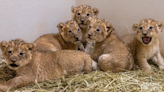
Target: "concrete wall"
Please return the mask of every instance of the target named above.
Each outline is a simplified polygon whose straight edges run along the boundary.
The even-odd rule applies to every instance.
[[[164,25],[164,0],[76,0],[76,4],[77,6],[83,4],[92,5],[90,6],[98,8],[100,12],[98,17],[101,18],[108,20],[111,24],[112,23],[115,29],[116,34],[120,37],[121,36],[129,33],[133,33],[132,29],[132,25],[135,23],[139,23],[142,19],[148,18],[152,18],[159,21],[163,22]],[[164,40],[164,29],[163,32],[160,38]],[[164,48],[164,41],[161,40],[163,48]]]
[[[21,38],[28,42],[32,42],[38,37],[46,33],[57,33],[58,31],[57,27],[55,26],[60,22],[64,22],[72,18],[71,7],[71,6],[75,6],[75,0],[0,0],[0,41],[5,40],[7,41],[13,39],[17,38]]]

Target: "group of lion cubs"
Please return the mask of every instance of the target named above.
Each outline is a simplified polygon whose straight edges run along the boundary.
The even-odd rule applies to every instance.
[[[16,71],[16,76],[8,81],[0,84],[0,90],[6,90],[10,88],[14,89],[28,84],[32,84],[36,82],[39,82],[51,79],[59,78],[63,76],[77,74],[84,72],[84,73],[88,73],[92,71],[97,69],[105,71],[109,70],[115,73],[117,72],[121,72],[135,68],[137,64],[141,69],[147,73],[151,73],[151,68],[147,61],[147,60],[151,59],[154,63],[158,65],[159,69],[164,69],[164,63],[160,53],[158,36],[161,34],[163,28],[163,24],[159,22],[152,19],[146,19],[142,20],[139,24],[134,24],[133,29],[136,33],[133,35],[128,35],[122,38],[122,42],[115,34],[112,24],[104,20],[96,18],[99,12],[98,9],[85,5],[83,5],[76,7],[72,7],[73,19],[68,21],[64,23],[58,23],[59,34],[46,34],[40,37],[33,43],[27,43],[23,40],[19,39],[12,40],[8,42],[4,41],[1,42],[0,47],[2,51],[3,56],[6,60],[6,62],[9,68]],[[95,42],[94,49],[90,57],[89,53],[91,52],[91,47],[93,46],[93,42]],[[83,51],[76,51],[81,50]]]

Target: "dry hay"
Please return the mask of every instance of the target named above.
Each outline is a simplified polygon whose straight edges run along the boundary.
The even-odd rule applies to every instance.
[[[128,92],[133,91],[133,92],[144,91],[151,91],[155,92],[156,91],[160,91],[158,92],[164,91],[164,71],[160,71],[156,66],[152,65],[151,65],[153,72],[153,74],[149,75],[144,74],[143,72],[139,70],[133,71],[129,71],[121,73],[116,73],[97,71],[93,72],[89,74],[83,74],[65,77],[61,78],[61,79],[46,81],[47,82],[36,83],[36,84],[32,86],[28,86],[20,88],[14,91],[15,90],[8,90],[8,92],[52,92],[110,92],[120,92],[124,91]],[[13,77],[15,73],[15,72],[10,70],[7,68],[5,63],[4,62],[0,64],[0,79],[3,80],[8,80],[8,79]]]

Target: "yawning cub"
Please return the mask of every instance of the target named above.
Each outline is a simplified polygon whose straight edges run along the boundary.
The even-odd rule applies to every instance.
[[[136,64],[147,73],[149,73],[151,72],[151,68],[147,61],[147,60],[151,59],[154,63],[158,65],[159,69],[164,69],[164,63],[160,53],[159,40],[159,36],[161,33],[163,28],[163,24],[159,22],[154,20],[155,19],[143,19],[139,24],[135,24],[133,25],[133,29],[135,32],[135,34],[133,35],[128,35],[123,37],[123,41],[129,44],[130,47],[132,51],[134,58]],[[133,38],[132,39],[132,40],[129,39]],[[162,51],[161,52],[163,55]],[[129,40],[131,41],[128,41]]]

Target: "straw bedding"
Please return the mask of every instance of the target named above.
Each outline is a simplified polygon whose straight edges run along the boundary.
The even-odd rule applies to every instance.
[[[37,83],[34,85],[23,87],[16,90],[8,90],[8,92],[52,92],[121,92],[125,91],[128,92],[132,91],[135,92],[142,91],[147,92],[147,91],[151,92],[160,91],[158,92],[164,91],[164,71],[159,70],[155,65],[151,65],[153,72],[152,74],[148,75],[144,74],[141,70],[131,71],[124,72],[120,73],[111,73],[110,71],[106,72],[98,71],[91,72],[90,74],[84,74],[69,76],[65,77],[63,76],[62,78],[54,80],[50,80],[45,82]],[[15,71],[11,71],[6,65],[3,59],[0,59],[0,80],[7,80],[15,76]]]

